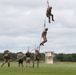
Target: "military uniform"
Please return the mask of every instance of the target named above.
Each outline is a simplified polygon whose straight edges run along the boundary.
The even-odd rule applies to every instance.
[[[23,67],[23,66],[24,54],[21,52],[19,52],[17,56],[19,68],[21,63],[22,67]]]
[[[1,64],[1,68],[6,62],[8,63],[8,67],[10,67],[10,55],[11,53],[9,51],[8,53],[4,55],[4,61],[2,65]]]
[[[31,67],[30,63],[31,59],[31,53],[28,51],[27,50],[26,57],[26,68],[28,64],[29,66],[30,67]]]
[[[54,21],[53,14],[51,13],[52,7],[48,7],[46,13],[47,18],[48,16],[49,22],[50,24],[50,15],[52,17],[52,21]]]
[[[37,67],[39,67],[39,61],[41,57],[41,55],[38,50],[35,50],[35,58],[33,62],[33,68],[35,64],[35,61],[37,61]]]
[[[47,38],[46,37],[48,28],[44,28],[46,29],[42,32],[42,36],[43,40],[40,44],[40,46],[43,45],[45,45],[43,44],[47,42]]]

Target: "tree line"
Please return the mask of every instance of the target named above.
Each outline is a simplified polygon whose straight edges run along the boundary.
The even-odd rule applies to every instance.
[[[55,54],[54,61],[65,62],[76,62],[76,53],[69,54],[59,53],[60,54]]]
[[[70,54],[58,53],[60,54],[53,54],[55,55],[54,60],[54,62],[76,62],[76,53]],[[19,53],[11,53],[11,61],[13,61],[17,60],[17,54]],[[39,60],[44,61],[45,61],[45,53],[41,53],[41,59]],[[4,53],[0,53],[0,61],[3,61],[4,59]],[[31,59],[34,60],[35,54],[33,52],[31,55]],[[26,60],[26,56],[24,59]]]

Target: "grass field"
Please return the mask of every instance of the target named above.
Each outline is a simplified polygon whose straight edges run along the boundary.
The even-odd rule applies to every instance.
[[[11,63],[11,67],[7,67],[7,64],[6,64],[2,67],[0,67],[0,75],[76,75],[76,63],[66,63],[60,64],[62,63],[57,63],[50,65],[52,64],[40,64],[40,66],[38,69],[36,66],[33,68],[25,67],[25,65],[22,69],[22,67],[18,67],[18,64],[16,63]],[[1,62],[0,65],[2,64]]]

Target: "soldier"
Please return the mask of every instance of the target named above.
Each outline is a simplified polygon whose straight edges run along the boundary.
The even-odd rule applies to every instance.
[[[29,64],[29,67],[31,67],[30,63],[31,61],[31,53],[29,51],[29,49],[25,55],[26,55],[26,68]]]
[[[39,61],[41,57],[41,55],[38,50],[35,50],[35,58],[33,62],[33,68],[36,60],[37,62],[37,67],[39,67]]]
[[[49,23],[51,23],[50,20],[50,15],[52,17],[52,21],[54,21],[53,14],[51,13],[52,11],[52,7],[50,6],[49,8],[49,5],[46,11],[46,16],[48,17]]]
[[[5,54],[4,57],[4,61],[2,65],[0,66],[3,67],[3,65],[7,62],[8,63],[8,67],[10,67],[10,56],[11,52],[9,52]]]
[[[47,40],[46,36],[47,34],[48,28],[44,28],[46,29],[42,32],[42,36],[43,40],[40,44],[40,46],[43,45],[43,47],[45,42],[46,44]]]
[[[21,63],[22,67],[23,67],[23,66],[24,54],[21,52],[19,52],[17,56],[18,64],[19,68]]]

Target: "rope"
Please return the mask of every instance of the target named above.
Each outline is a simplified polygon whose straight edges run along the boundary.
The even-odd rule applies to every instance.
[[[49,0],[47,0],[47,4],[49,8]]]
[[[44,24],[44,30],[46,27],[46,15],[45,13]],[[40,44],[36,47],[38,48],[36,49],[39,49],[40,52]],[[47,0],[48,8],[49,6],[49,1]],[[42,35],[40,41],[41,44],[42,37]]]
[[[31,52],[37,49],[40,51],[40,43],[38,46],[31,50]],[[44,30],[46,27],[46,15],[45,13],[44,22]],[[47,4],[49,8],[49,0],[47,0]],[[40,41],[41,44],[42,39],[42,35]]]
[[[46,15],[45,13],[44,24],[44,30],[46,26]]]
[[[44,30],[46,27],[46,14],[45,12],[44,24]],[[47,0],[47,5],[49,8],[49,1]],[[47,10],[47,7],[46,8]]]

